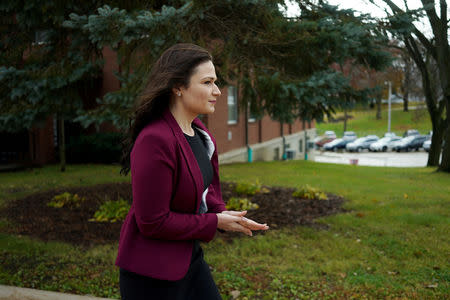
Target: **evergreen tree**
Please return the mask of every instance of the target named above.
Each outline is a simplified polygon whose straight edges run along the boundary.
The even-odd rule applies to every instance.
[[[164,49],[177,42],[192,42],[208,48],[215,58],[219,78],[223,83],[236,84],[244,109],[250,105],[252,113],[260,116],[266,113],[281,123],[289,123],[300,117],[309,120],[322,119],[324,115],[333,113],[335,109],[350,108],[358,101],[368,101],[370,90],[355,90],[343,73],[330,67],[334,64],[349,63],[379,70],[389,64],[389,53],[383,50],[387,42],[367,16],[356,16],[352,10],[341,10],[322,2],[315,4],[307,0],[298,1],[302,14],[296,18],[287,18],[280,12],[279,5],[285,5],[281,0],[248,0],[234,1],[194,0],[165,1],[155,1],[132,1],[125,4],[120,1],[111,1],[97,9],[98,2],[70,2],[59,8],[57,1],[44,4],[33,1],[31,6],[17,4],[1,7],[3,14],[10,17],[36,19],[29,24],[11,20],[6,36],[12,37],[15,31],[32,33],[35,28],[49,29],[51,33],[44,47],[31,47],[32,41],[28,35],[18,44],[25,45],[21,54],[12,55],[15,41],[7,41],[1,46],[8,51],[1,55],[2,67],[0,77],[4,94],[8,96],[0,115],[1,128],[12,129],[14,121],[29,128],[40,118],[57,113],[63,118],[69,118],[85,125],[109,121],[119,128],[127,127],[134,100],[144,85],[152,64]],[[89,80],[98,76],[102,60],[102,47],[110,47],[117,52],[121,72],[116,74],[122,88],[97,99],[98,108],[84,112],[77,88],[88,85]],[[23,60],[25,52],[34,55]]]

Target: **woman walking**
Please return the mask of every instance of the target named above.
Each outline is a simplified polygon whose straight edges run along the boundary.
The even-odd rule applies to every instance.
[[[210,114],[214,112],[216,102],[221,93],[215,82],[217,78],[211,56],[204,48],[191,44],[176,44],[164,52],[153,67],[146,87],[140,98],[129,133],[128,145],[124,154],[122,173],[127,173],[131,168],[133,203],[121,229],[118,254],[116,263],[120,268],[120,290],[122,299],[221,299],[220,295],[205,261],[199,241],[208,242],[212,240],[217,230],[236,231],[252,236],[252,230],[267,230],[269,226],[244,218],[245,212],[227,211],[221,195],[216,144],[213,137],[197,117],[201,114]]]

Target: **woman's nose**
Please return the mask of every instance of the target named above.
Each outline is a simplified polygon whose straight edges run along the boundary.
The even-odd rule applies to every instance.
[[[216,84],[214,84],[213,95],[219,96],[221,95],[221,91],[220,90]]]

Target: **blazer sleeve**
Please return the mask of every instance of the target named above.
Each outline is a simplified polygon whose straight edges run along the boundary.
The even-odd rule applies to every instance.
[[[176,143],[170,144],[168,139],[157,133],[147,133],[136,140],[130,159],[131,159],[132,186],[134,213],[139,230],[145,236],[157,239],[172,240],[189,240],[198,239],[207,242],[212,240],[216,231],[218,222],[216,214],[209,213],[200,215],[175,212],[170,210],[170,201],[173,193],[174,183],[173,183],[176,164]]]
[[[226,210],[225,204],[222,198],[219,175],[218,159],[217,151],[214,151],[213,155],[211,158],[211,162],[213,169],[213,179],[210,186],[209,185],[208,193],[206,196],[207,207],[209,212],[219,213]]]

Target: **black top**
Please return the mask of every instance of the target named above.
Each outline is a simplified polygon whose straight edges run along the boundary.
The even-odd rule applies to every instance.
[[[191,136],[184,134],[195,156],[203,177],[204,191],[211,184],[213,177],[213,169],[210,160],[208,156],[207,151],[206,141],[203,140],[203,136],[196,127],[193,127],[194,131],[194,136]],[[202,214],[204,208],[206,211],[206,207],[201,207],[200,211]],[[201,205],[203,206],[203,201]]]

